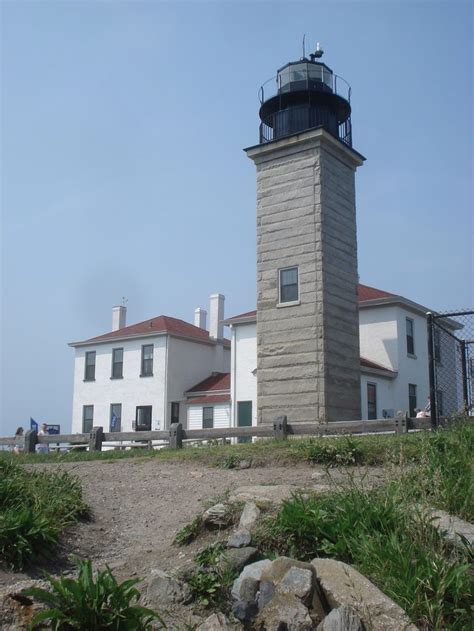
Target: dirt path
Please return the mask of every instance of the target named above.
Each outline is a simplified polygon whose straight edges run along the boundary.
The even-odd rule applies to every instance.
[[[43,468],[65,470],[78,476],[82,483],[85,500],[92,509],[92,521],[78,525],[68,533],[63,544],[64,558],[71,554],[91,558],[99,567],[108,562],[120,580],[134,575],[146,576],[151,568],[171,569],[186,562],[202,543],[180,548],[172,545],[175,533],[197,515],[208,501],[240,486],[263,484],[292,484],[296,487],[313,487],[316,481],[311,477],[314,472],[323,469],[306,465],[269,466],[239,470],[221,470],[194,463],[172,462],[163,463],[156,459],[126,459],[115,461],[95,461],[54,465],[36,465]],[[0,571],[0,586],[9,584],[27,576]],[[371,469],[370,477],[382,475],[381,470]],[[334,472],[335,480],[342,475]],[[52,566],[52,570],[61,568]]]

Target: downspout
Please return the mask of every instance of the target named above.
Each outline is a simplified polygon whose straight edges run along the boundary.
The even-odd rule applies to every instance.
[[[231,343],[231,349],[233,357],[232,365],[231,370],[231,399],[232,421],[232,426],[235,427],[237,426],[236,417],[236,355],[237,351],[236,338],[236,331],[235,327],[231,325],[232,334]]]
[[[169,368],[168,363],[168,345],[169,335],[166,335],[165,350],[165,369],[164,392],[164,404],[163,425],[162,430],[167,429],[167,422],[168,388],[168,372]]]

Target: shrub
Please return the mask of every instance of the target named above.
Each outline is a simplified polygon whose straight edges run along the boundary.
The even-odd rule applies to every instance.
[[[343,465],[354,465],[362,463],[364,455],[359,441],[350,436],[337,439],[336,440],[318,439],[309,439],[304,446],[307,454],[307,460],[312,463],[332,466]]]
[[[63,577],[56,579],[49,575],[47,577],[52,589],[51,591],[38,588],[31,588],[25,591],[25,595],[31,596],[46,604],[49,608],[35,615],[32,621],[32,629],[48,620],[53,631],[72,629],[95,631],[110,629],[117,631],[134,631],[138,629],[145,631],[152,628],[151,623],[156,620],[164,627],[164,624],[158,614],[150,609],[135,604],[139,599],[140,593],[134,586],[143,579],[137,578],[118,583],[108,566],[97,574],[95,581],[90,560],[85,561],[77,560],[78,578],[74,579]]]
[[[15,569],[20,569],[33,563],[42,557],[49,557],[54,550],[64,529],[76,521],[88,516],[88,509],[82,499],[82,491],[78,479],[66,473],[31,472],[9,462],[0,461],[0,555],[3,561]]]

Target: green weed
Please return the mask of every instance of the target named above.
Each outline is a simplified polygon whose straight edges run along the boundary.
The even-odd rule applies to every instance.
[[[38,588],[31,588],[25,591],[25,595],[30,596],[47,605],[49,608],[34,615],[30,628],[42,628],[43,623],[48,622],[53,631],[65,631],[69,629],[86,629],[90,631],[101,631],[107,629],[118,631],[134,631],[138,629],[146,631],[152,628],[152,622],[157,621],[163,629],[165,626],[159,615],[150,609],[137,605],[141,593],[134,586],[143,579],[137,578],[118,583],[109,568],[98,572],[95,581],[90,560],[85,561],[77,560],[78,578],[74,579],[61,576],[57,579],[47,575],[51,587],[50,591]]]
[[[214,607],[222,610],[228,608],[228,592],[233,582],[238,575],[237,571],[229,567],[225,562],[225,547],[220,543],[216,543],[206,548],[195,556],[197,568],[187,579],[195,597],[196,601],[205,607]]]
[[[179,546],[187,545],[197,538],[202,529],[202,519],[200,515],[191,522],[179,530],[176,534],[173,543]]]

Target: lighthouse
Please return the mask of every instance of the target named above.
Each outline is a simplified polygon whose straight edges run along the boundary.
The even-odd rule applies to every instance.
[[[360,362],[357,289],[358,282],[355,188],[355,172],[365,158],[352,147],[351,90],[349,85],[322,61],[323,50],[318,44],[313,54],[281,67],[274,78],[260,88],[260,111],[259,143],[244,150],[256,165],[257,183],[257,389],[258,423],[272,423],[277,415],[287,415],[290,422],[324,422],[360,419]]]

